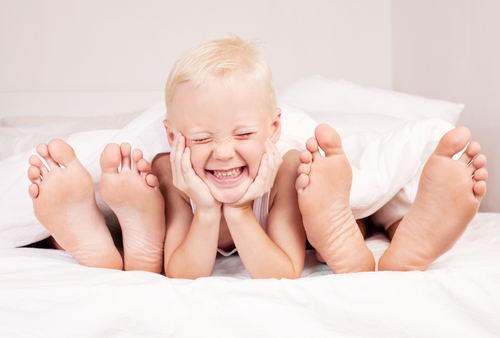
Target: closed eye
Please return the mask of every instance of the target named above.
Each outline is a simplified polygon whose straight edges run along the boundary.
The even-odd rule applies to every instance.
[[[240,139],[244,139],[249,137],[255,133],[244,133],[242,134],[237,134],[236,137]]]
[[[205,138],[203,139],[195,139],[191,140],[192,142],[197,143],[205,143],[210,141],[212,139],[210,138]]]

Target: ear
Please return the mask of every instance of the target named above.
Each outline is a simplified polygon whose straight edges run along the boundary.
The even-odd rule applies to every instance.
[[[269,132],[268,139],[270,139],[273,143],[277,143],[280,137],[281,133],[281,115],[282,111],[281,108],[277,107],[273,115],[273,118],[271,126]]]
[[[169,120],[165,119],[163,122],[164,125],[166,130],[167,135],[167,139],[170,146],[172,146],[175,135],[175,133],[173,129],[172,128],[172,124]]]

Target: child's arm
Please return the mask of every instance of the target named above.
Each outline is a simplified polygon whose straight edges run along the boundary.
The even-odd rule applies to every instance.
[[[260,178],[263,180],[265,171],[271,174],[273,170],[279,171],[272,176],[276,176],[270,198],[270,208],[267,220],[267,234],[256,220],[250,203],[246,203],[245,197],[233,205],[223,204],[223,213],[240,256],[252,278],[300,278],[304,262],[305,252],[305,233],[303,228],[301,215],[298,207],[297,194],[295,189],[296,171],[299,164],[299,151],[290,151],[283,158],[283,164],[278,170],[271,168],[273,164],[272,153],[267,156],[268,160],[262,162],[258,177],[254,183]],[[272,148],[274,152],[278,152],[273,143]],[[270,178],[267,174],[266,181]],[[268,164],[270,168],[265,168]]]
[[[166,221],[167,227],[164,252],[165,270],[167,276],[175,278],[196,278],[210,276],[214,267],[217,250],[221,213],[221,204],[214,200],[208,188],[196,175],[191,166],[189,148],[185,148],[184,139],[174,141],[171,154],[162,159],[161,165],[157,165],[157,170],[162,172],[161,186],[166,202]],[[188,194],[197,205],[196,213],[193,215]]]

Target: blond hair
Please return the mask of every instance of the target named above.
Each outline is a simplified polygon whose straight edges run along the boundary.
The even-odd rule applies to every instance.
[[[235,76],[240,76],[261,83],[264,91],[264,96],[273,112],[276,107],[276,99],[271,70],[267,62],[260,53],[261,43],[255,39],[244,40],[235,35],[229,37],[209,40],[201,43],[186,51],[176,62],[172,68],[165,89],[165,100],[168,114],[169,107],[174,97],[177,88],[180,84],[190,81],[197,85],[205,84],[217,81],[222,81],[230,85],[232,80]]]

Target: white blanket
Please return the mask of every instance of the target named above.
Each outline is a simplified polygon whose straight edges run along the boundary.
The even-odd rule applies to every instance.
[[[375,218],[381,225],[391,224],[403,216],[414,198],[422,167],[443,134],[453,126],[441,119],[420,120],[410,123],[374,114],[341,115],[337,114],[315,115],[318,120],[330,123],[342,135],[344,147],[353,169],[353,184],[351,194],[351,206],[356,218],[366,217],[378,211]],[[170,151],[162,121],[165,117],[165,105],[160,103],[145,112],[120,130],[97,130],[71,135],[68,140],[75,150],[77,156],[93,177],[98,195],[100,175],[99,158],[105,145],[111,142],[119,143],[128,142],[134,147],[142,150],[146,159],[151,161],[157,153]],[[30,150],[0,161],[0,177],[9,177],[0,187],[1,228],[0,247],[16,247],[32,243],[48,236],[47,231],[37,222],[32,209],[32,203],[27,192],[30,183],[26,177],[29,156],[36,151]],[[282,153],[292,148],[303,149],[306,140],[313,135],[317,122],[298,109],[283,106],[282,120],[283,130],[278,146]],[[111,211],[98,196],[99,205],[106,215],[110,215]]]

